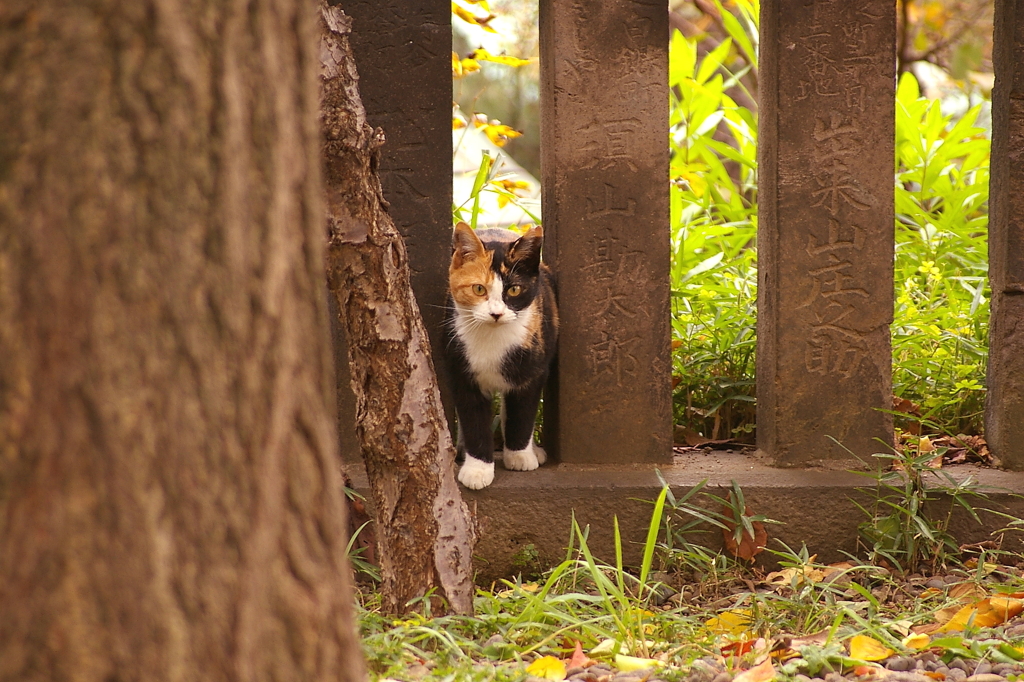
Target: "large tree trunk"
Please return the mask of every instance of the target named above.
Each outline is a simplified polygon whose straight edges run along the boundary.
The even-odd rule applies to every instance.
[[[355,633],[345,548],[344,509],[333,416],[332,366],[326,331],[315,8],[305,0],[236,2],[153,0],[68,2],[5,0],[0,5],[0,631],[0,680],[150,680],[357,680],[364,676]]]
[[[361,443],[374,505],[385,610],[395,613],[409,609],[409,602],[427,594],[432,587],[458,613],[472,612],[472,553],[475,537],[471,516],[459,492],[454,473],[454,450],[443,412],[432,363],[429,342],[412,293],[405,244],[387,213],[376,171],[377,150],[384,142],[383,133],[368,126],[358,91],[358,80],[348,39],[352,22],[339,8],[322,5],[323,27],[323,123],[329,232],[328,277],[347,336],[350,372],[356,401],[356,430]]]

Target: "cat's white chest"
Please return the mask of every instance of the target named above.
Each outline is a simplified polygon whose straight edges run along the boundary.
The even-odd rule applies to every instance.
[[[502,374],[502,364],[506,356],[514,349],[523,345],[527,338],[529,316],[533,314],[532,307],[521,311],[515,320],[502,324],[482,323],[467,316],[457,315],[455,326],[457,335],[464,345],[467,360],[474,376],[483,391],[488,394],[496,392],[507,393],[512,387]]]

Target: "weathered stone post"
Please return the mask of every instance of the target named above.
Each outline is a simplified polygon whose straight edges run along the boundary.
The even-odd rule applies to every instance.
[[[992,294],[986,416],[986,438],[993,453],[1006,468],[1024,469],[1024,0],[996,0],[993,55],[995,84],[992,95],[992,118],[993,122],[990,186],[989,247],[989,274]]]
[[[667,19],[665,2],[657,0],[540,0],[543,191],[546,259],[556,270],[562,327],[556,376],[546,399],[545,435],[561,462],[667,462],[671,455],[671,422],[669,302]]]
[[[351,40],[360,77],[359,88],[370,125],[384,129],[387,143],[381,148],[380,175],[385,197],[390,204],[390,215],[401,232],[408,248],[414,293],[431,342],[434,364],[443,398],[447,398],[448,384],[441,359],[441,328],[451,250],[452,167],[451,156],[451,2],[431,0],[330,0],[330,4],[341,4],[346,14],[354,19]],[[353,419],[354,409],[344,352],[335,352],[338,359],[338,387],[341,439],[346,459],[359,460],[354,434],[344,421]],[[343,351],[343,339],[336,339],[336,349]]]
[[[892,439],[891,400],[890,324],[893,310],[895,5],[889,0],[866,0],[854,3],[835,0],[764,0],[761,13],[759,195],[759,259],[757,389],[758,444],[779,466],[847,465],[851,456],[827,437],[831,436],[864,460]]]

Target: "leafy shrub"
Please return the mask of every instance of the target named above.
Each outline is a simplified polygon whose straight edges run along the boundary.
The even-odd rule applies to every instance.
[[[672,277],[676,423],[709,438],[749,437],[753,429],[756,274],[756,117],[725,93],[741,83],[726,65],[735,62],[734,40],[725,41],[698,62],[695,43],[675,33],[670,51],[672,178]],[[982,426],[988,318],[987,263],[987,215],[989,140],[977,124],[979,105],[957,119],[941,113],[939,102],[922,98],[914,76],[904,73],[897,92],[895,309],[892,329],[894,394],[921,406],[921,417],[936,428],[954,433],[978,433]],[[751,17],[746,30],[757,30]]]

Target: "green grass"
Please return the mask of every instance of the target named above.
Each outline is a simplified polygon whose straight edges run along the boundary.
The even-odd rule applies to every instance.
[[[823,565],[804,547],[796,551],[779,543],[770,551],[780,568],[772,574],[693,542],[700,528],[685,523],[687,518],[713,522],[735,518],[744,500],[735,485],[728,498],[714,497],[702,485],[677,498],[665,487],[654,504],[640,565],[631,570],[622,565],[622,541],[616,533],[616,550],[611,562],[594,556],[587,543],[588,529],[575,523],[565,559],[536,581],[506,580],[476,593],[474,616],[432,616],[427,612],[395,618],[381,615],[377,597],[371,590],[361,595],[359,618],[362,640],[373,679],[482,680],[525,680],[528,666],[542,656],[567,660],[578,643],[591,659],[614,667],[636,662],[621,656],[658,660],[657,678],[667,680],[685,680],[695,667],[739,672],[760,661],[757,641],[788,652],[774,661],[779,678],[847,671],[870,663],[852,658],[851,639],[865,634],[896,655],[915,655],[905,640],[912,628],[935,623],[944,609],[953,612],[984,597],[1024,591],[1021,567],[1014,566],[1019,556],[983,552],[972,566],[955,563],[947,553],[948,565],[931,564],[949,582],[938,588],[925,586],[928,575],[905,575],[886,566],[852,559],[841,564]],[[1000,662],[1022,657],[1020,635],[1008,636],[1001,621],[993,627],[975,627],[973,617],[957,632],[933,633],[932,653],[947,661],[955,657]],[[899,487],[877,493],[881,501],[904,493]],[[670,596],[661,580],[679,590]]]

